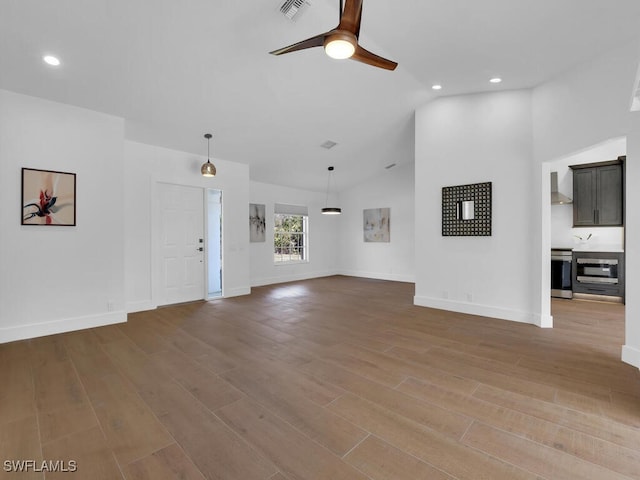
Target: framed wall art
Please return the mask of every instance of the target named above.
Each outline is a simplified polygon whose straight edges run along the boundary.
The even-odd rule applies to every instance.
[[[374,209],[367,209],[363,210],[363,226],[364,242],[390,242],[390,208],[376,208]]]
[[[492,182],[445,187],[442,188],[442,236],[491,236],[492,232]]]
[[[56,171],[22,168],[22,202],[21,225],[43,225],[76,226],[76,174]]]
[[[266,225],[265,204],[250,204],[250,215],[249,219],[250,229],[250,242],[266,242],[266,237],[265,233]]]

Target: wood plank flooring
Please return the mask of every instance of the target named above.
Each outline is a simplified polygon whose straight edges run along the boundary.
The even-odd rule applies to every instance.
[[[0,345],[0,460],[77,461],[77,473],[51,472],[0,473],[0,479],[88,478],[92,479],[363,480],[640,479],[640,372],[619,360],[624,337],[623,305],[561,300],[553,300],[554,330],[527,325],[412,306],[413,284],[336,276],[254,289],[250,296],[174,306],[128,316],[129,323]]]

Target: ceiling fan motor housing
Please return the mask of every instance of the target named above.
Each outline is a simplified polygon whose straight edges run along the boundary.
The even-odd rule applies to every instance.
[[[327,54],[328,55],[333,58],[342,59],[351,58],[357,47],[357,38],[354,33],[344,30],[334,30],[325,37],[324,43],[324,47]]]

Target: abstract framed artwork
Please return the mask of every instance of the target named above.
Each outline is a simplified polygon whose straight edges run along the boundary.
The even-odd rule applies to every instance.
[[[375,209],[363,209],[363,226],[364,242],[381,242],[390,243],[390,208],[377,208]]]
[[[249,218],[250,228],[250,242],[266,242],[266,237],[265,233],[266,227],[265,204],[250,204],[250,214]]]
[[[492,236],[492,182],[481,183],[446,187],[442,187],[442,236]]]
[[[76,174],[56,171],[22,168],[22,202],[21,225],[30,225],[76,226]]]

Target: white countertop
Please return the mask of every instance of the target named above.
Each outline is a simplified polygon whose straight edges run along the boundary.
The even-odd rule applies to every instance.
[[[586,244],[577,244],[573,246],[573,251],[580,252],[600,252],[623,253],[625,248],[619,245],[606,244],[588,243]]]

